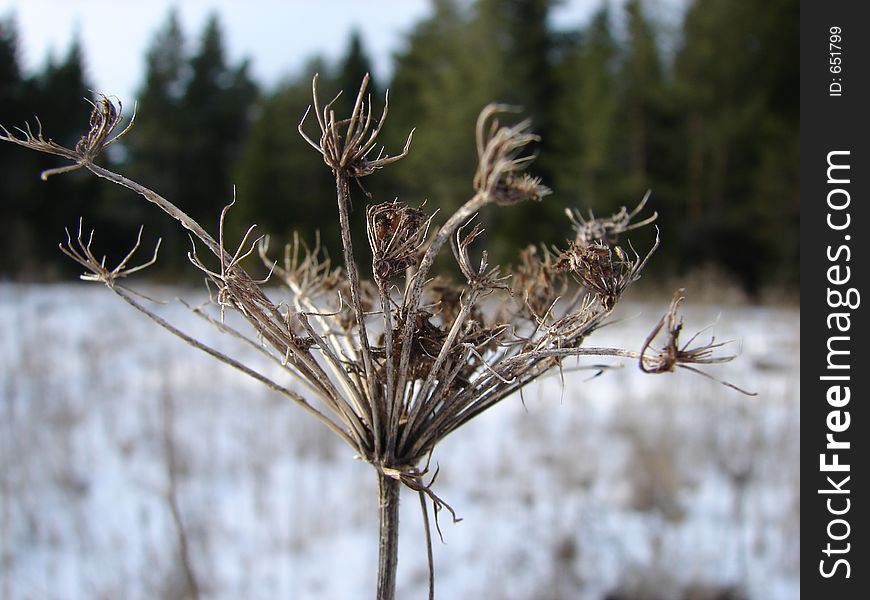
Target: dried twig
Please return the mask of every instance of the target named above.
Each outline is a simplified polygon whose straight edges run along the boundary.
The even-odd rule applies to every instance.
[[[717,342],[713,336],[707,344],[692,347],[691,345],[700,333],[696,334],[682,346],[679,345],[679,337],[683,327],[683,320],[677,317],[678,308],[684,299],[684,290],[680,289],[674,295],[668,310],[646,339],[639,357],[639,366],[642,371],[654,374],[672,372],[678,367],[686,369],[704,376],[746,395],[753,396],[758,395],[716,378],[692,365],[706,365],[727,363],[734,359],[734,355],[718,355],[714,352],[729,342]],[[658,352],[650,353],[654,341],[664,329],[665,335],[665,344]]]

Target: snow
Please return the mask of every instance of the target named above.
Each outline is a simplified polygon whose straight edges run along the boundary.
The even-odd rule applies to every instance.
[[[0,575],[0,597],[13,599],[180,598],[186,590],[177,537],[166,496],[169,483],[164,439],[168,430],[176,449],[177,498],[188,537],[193,568],[204,599],[352,599],[373,597],[375,582],[377,529],[373,471],[323,426],[264,387],[177,340],[96,285],[31,286],[2,284],[0,288]],[[545,378],[467,425],[438,446],[432,459],[441,469],[434,489],[464,520],[454,525],[445,511],[440,520],[445,543],[435,540],[436,592],[438,598],[599,599],[618,592],[625,598],[681,598],[691,589],[739,590],[748,598],[792,600],[799,597],[799,314],[798,309],[738,306],[693,306],[688,302],[687,332],[712,323],[716,339],[736,339],[741,353],[735,362],[711,370],[715,376],[760,393],[751,399],[690,372],[649,376],[628,363],[592,379],[593,371],[567,372],[564,391],[557,376]],[[426,598],[427,566],[419,501],[406,489],[402,503],[398,598]],[[666,302],[622,306],[623,322],[597,332],[591,344],[638,347],[666,307]],[[221,348],[237,347],[174,301],[160,311]],[[201,294],[159,287],[146,290],[150,297],[201,299]]]

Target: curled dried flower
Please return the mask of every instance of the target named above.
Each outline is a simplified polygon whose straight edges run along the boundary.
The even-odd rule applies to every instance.
[[[411,208],[395,202],[370,205],[366,210],[368,239],[373,255],[373,270],[374,276],[379,285],[387,282],[410,267],[415,266],[419,249],[425,241],[431,219],[420,208]]]
[[[635,251],[633,259],[619,246],[611,247],[601,242],[596,242],[585,246],[575,242],[570,242],[569,247],[559,255],[556,267],[572,273],[582,285],[595,294],[605,309],[610,310],[614,307],[626,288],[640,278],[640,273],[647,261],[658,245],[658,236],[655,244],[643,260]]]
[[[140,248],[143,227],[140,227],[135,244],[125,257],[118,264],[115,268],[109,269],[105,264],[106,260],[105,256],[98,260],[91,250],[94,233],[92,229],[86,243],[83,238],[83,220],[80,218],[77,236],[74,243],[70,232],[66,228],[67,239],[66,244],[59,244],[60,251],[88,270],[90,272],[82,274],[80,278],[85,281],[96,281],[104,283],[110,288],[114,287],[117,280],[128,276],[145,269],[156,263],[161,242],[159,238],[155,247],[152,258],[143,264],[133,267],[128,267],[128,263]]]
[[[320,106],[317,86],[318,76],[314,76],[312,86],[313,108],[321,133],[319,142],[314,141],[303,131],[303,125],[312,107],[309,106],[298,126],[298,131],[307,142],[321,154],[325,162],[334,172],[355,178],[364,177],[385,166],[399,160],[407,155],[413,134],[412,130],[401,153],[393,157],[383,154],[383,147],[375,158],[370,156],[386,119],[389,106],[389,94],[385,98],[385,105],[379,120],[374,121],[371,97],[365,95],[370,77],[367,73],[362,82],[350,118],[337,120],[332,108],[338,96],[321,109]]]
[[[514,295],[522,299],[526,307],[531,311],[533,316],[543,315],[557,299],[565,294],[568,288],[568,280],[565,270],[557,268],[550,253],[545,250],[541,252],[534,246],[529,246],[520,253],[520,263],[515,268],[512,280]]]
[[[700,333],[696,334],[687,342],[680,347],[679,339],[683,326],[683,319],[677,316],[679,306],[685,298],[683,288],[675,292],[667,311],[654,328],[647,338],[640,353],[639,366],[643,372],[655,374],[675,371],[676,367],[684,368],[712,379],[728,387],[750,396],[756,395],[727,382],[716,379],[691,365],[702,364],[708,365],[725,363],[735,359],[734,355],[716,355],[715,351],[728,343],[726,342],[717,342],[713,336],[708,343],[697,346],[691,346]],[[653,343],[664,329],[665,343],[658,351],[651,352]]]
[[[266,235],[259,244],[258,251],[262,262],[284,282],[297,298],[303,298],[309,301],[316,299],[324,293],[336,289],[343,280],[343,270],[339,267],[333,267],[330,259],[322,248],[319,232],[315,236],[315,243],[311,247],[300,239],[298,232],[294,232],[292,242],[285,245],[282,266],[268,257],[270,237]]]
[[[96,102],[89,101],[93,108],[90,118],[90,125],[88,133],[80,139],[76,146],[76,152],[86,160],[91,161],[107,147],[116,141],[128,131],[133,121],[120,133],[113,138],[110,137],[112,133],[122,121],[122,105],[119,100],[117,109],[105,95],[100,95]]]
[[[606,218],[595,218],[591,211],[588,218],[583,217],[578,209],[566,209],[566,213],[576,233],[575,241],[580,245],[585,246],[596,243],[602,243],[611,245],[616,243],[622,233],[645,226],[654,222],[658,216],[656,212],[642,221],[635,223],[631,222],[643,209],[651,195],[648,191],[637,206],[629,213],[624,206],[616,213]]]
[[[461,271],[466,278],[471,289],[478,291],[501,289],[510,291],[510,287],[505,282],[510,276],[499,277],[500,270],[498,266],[490,268],[488,261],[488,253],[484,250],[481,254],[481,259],[477,269],[472,265],[468,250],[471,244],[484,231],[477,223],[467,235],[462,236],[463,226],[457,229],[455,237],[452,241],[453,250]]]
[[[525,200],[539,200],[550,192],[538,179],[518,174],[535,158],[534,156],[519,156],[528,144],[539,140],[538,136],[530,132],[530,120],[524,120],[513,126],[501,126],[495,117],[497,113],[515,110],[510,107],[491,103],[481,113],[477,120],[476,137],[478,157],[478,167],[474,177],[473,184],[476,191],[490,196],[490,200],[500,204],[513,204]]]
[[[551,190],[547,187],[541,184],[541,179],[525,173],[518,175],[512,173],[507,175],[497,187],[494,193],[494,200],[496,204],[503,206],[507,206],[526,201],[541,201],[545,196],[550,194]]]

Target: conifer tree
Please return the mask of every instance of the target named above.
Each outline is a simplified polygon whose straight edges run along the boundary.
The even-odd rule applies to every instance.
[[[554,111],[555,126],[552,135],[552,156],[554,187],[577,198],[583,205],[602,212],[613,206],[619,206],[619,200],[612,192],[616,182],[624,173],[614,165],[618,143],[616,132],[618,104],[620,100],[616,67],[619,49],[611,29],[611,15],[608,5],[604,4],[595,14],[585,30],[573,32],[565,42],[557,72],[560,93]]]
[[[628,140],[628,169],[632,186],[638,189],[649,184],[650,140],[661,87],[662,68],[657,44],[653,27],[645,13],[642,0],[628,0],[625,6],[627,37],[620,78],[622,84],[623,116],[626,127],[623,132]]]
[[[129,151],[131,169],[138,178],[154,181],[154,185],[169,195],[181,193],[180,176],[176,169],[178,156],[183,152],[184,134],[183,96],[189,73],[184,38],[176,10],[171,10],[164,24],[155,35],[146,53],[144,82],[138,93],[138,114],[136,118],[137,135],[126,141]]]
[[[313,232],[318,231],[329,247],[335,248],[339,245],[338,225],[324,208],[334,193],[334,182],[323,167],[321,158],[312,152],[297,131],[298,120],[310,103],[311,83],[306,77],[286,80],[279,88],[261,97],[256,106],[256,114],[235,173],[235,180],[241,203],[229,214],[230,224],[228,231],[241,231],[246,224],[257,223],[263,232],[274,238],[276,250],[292,238],[293,232],[298,231],[304,236],[301,241],[311,244],[315,242]],[[310,64],[310,72],[327,73],[326,65],[319,61]]]
[[[476,117],[482,107],[499,96],[499,77],[503,75],[499,50],[488,30],[455,0],[435,0],[431,15],[417,24],[408,37],[405,48],[396,58],[390,92],[396,100],[390,110],[395,128],[388,135],[414,128],[413,153],[393,168],[401,198],[410,203],[428,201],[447,210],[457,208],[467,194],[475,160],[473,129]],[[388,137],[385,144],[394,146],[403,143],[401,139]],[[440,165],[436,172],[430,167],[434,164]]]
[[[130,173],[139,179],[153,181],[155,187],[168,195],[184,198],[192,215],[206,223],[215,223],[222,207],[232,199],[234,170],[248,131],[250,110],[256,95],[256,88],[248,74],[248,63],[244,61],[235,66],[228,64],[224,47],[223,34],[217,17],[213,14],[207,21],[195,53],[189,54],[177,13],[171,10],[164,25],[156,34],[146,55],[146,73],[139,94],[139,114],[136,125],[137,135],[128,139]],[[166,255],[173,258],[163,262],[164,267],[179,268],[185,254],[182,249],[190,243],[169,221],[152,213],[140,214],[131,210],[127,215],[114,215],[124,222],[145,222],[147,228],[162,236]]]
[[[306,235],[300,241],[310,244],[316,243],[314,230],[325,248],[340,247],[339,225],[323,207],[335,193],[334,180],[322,166],[322,159],[311,151],[297,131],[299,116],[304,113],[311,100],[311,80],[307,77],[287,79],[277,90],[261,97],[236,173],[239,194],[245,199],[230,215],[230,224],[258,223],[263,230],[277,238],[276,244],[291,239],[295,231]],[[353,89],[373,68],[359,32],[352,31],[344,55],[336,66],[331,66],[319,59],[311,60],[304,70],[305,73],[318,73],[318,86],[331,96],[339,91]],[[365,205],[351,208],[351,224],[358,235],[363,235]],[[341,95],[335,104],[337,114],[350,114],[355,97]],[[384,101],[375,85],[370,84],[371,97],[375,106]],[[376,183],[371,186],[366,182],[367,190],[375,199],[385,185]]]
[[[24,156],[3,145],[0,149],[0,212],[4,215],[3,224],[0,228],[0,274],[7,274],[19,269],[19,252],[11,252],[15,248],[24,248],[28,252],[33,242],[30,225],[25,218],[29,191],[33,186],[33,174],[24,166],[33,163],[32,157]],[[26,83],[21,70],[16,21],[10,16],[0,20],[0,113],[11,122],[22,123],[26,117]]]
[[[687,11],[683,25],[683,42],[675,61],[676,92],[685,115],[682,146],[688,148],[684,213],[688,230],[684,254],[699,262],[719,262],[739,277],[748,289],[755,289],[765,280],[796,279],[798,218],[799,107],[797,91],[799,75],[794,57],[797,51],[798,8],[795,0],[780,0],[758,4],[736,4],[721,0],[697,0]]]
[[[250,110],[258,92],[248,73],[247,60],[235,66],[228,65],[225,53],[222,29],[216,15],[212,15],[207,21],[197,50],[190,60],[190,77],[187,83],[182,104],[185,120],[183,128],[187,171],[181,181],[182,192],[189,201],[187,205],[193,217],[207,222],[216,219],[221,209],[232,197],[232,171],[241,154],[242,146],[249,127]]]
[[[74,175],[45,182],[40,181],[39,174],[44,169],[64,164],[62,160],[51,157],[31,157],[11,156],[9,163],[4,162],[2,168],[10,172],[10,177],[3,177],[3,202],[8,209],[9,237],[4,236],[2,243],[3,254],[10,257],[9,269],[29,279],[44,279],[72,270],[57,254],[57,243],[64,239],[64,227],[76,220],[86,207],[99,205],[101,186],[91,178]],[[92,86],[86,79],[84,54],[80,41],[75,37],[60,61],[51,54],[47,59],[44,68],[32,78],[24,80],[17,62],[17,35],[10,19],[3,27],[6,32],[1,37],[6,72],[12,77],[7,84],[10,107],[14,112],[17,101],[20,127],[31,114],[39,114],[41,126],[52,129],[54,139],[61,143],[75,145],[82,134],[82,124],[87,122],[90,107],[83,100],[90,99]],[[64,197],[64,203],[56,203],[56,197]],[[37,237],[36,231],[46,234]]]
[[[368,74],[369,78],[369,88],[368,93],[376,103],[383,102],[382,93],[375,76],[370,58],[364,46],[361,34],[358,30],[353,30],[350,35],[345,52],[338,66],[335,76],[334,87],[338,90],[346,90],[351,89]],[[350,94],[343,94],[336,104],[336,114],[348,114],[352,108],[355,98]]]

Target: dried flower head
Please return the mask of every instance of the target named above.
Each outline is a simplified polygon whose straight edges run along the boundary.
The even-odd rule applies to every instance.
[[[621,234],[631,230],[639,228],[654,222],[658,216],[656,212],[642,221],[635,223],[631,222],[644,208],[650,196],[649,190],[638,205],[629,213],[624,206],[617,213],[605,218],[595,218],[590,211],[589,218],[584,218],[578,209],[566,209],[566,213],[576,233],[575,241],[581,246],[585,246],[596,243],[602,243],[610,245],[617,243]]]
[[[495,115],[501,112],[516,111],[512,107],[496,104],[489,104],[481,113],[477,120],[476,139],[478,158],[478,167],[473,180],[474,190],[489,195],[490,201],[500,205],[510,205],[526,200],[538,201],[550,193],[549,189],[541,184],[540,179],[520,173],[534,159],[534,155],[520,156],[523,149],[531,143],[541,138],[530,132],[530,121],[526,119],[513,126],[501,126]]]
[[[585,246],[573,241],[569,243],[569,247],[560,254],[556,263],[557,268],[570,272],[583,285],[596,296],[606,310],[611,310],[628,287],[640,278],[640,273],[657,245],[658,239],[656,245],[645,258],[641,259],[636,252],[633,259],[619,246],[611,247],[599,241]]]
[[[541,179],[525,173],[518,175],[510,173],[501,181],[495,190],[494,195],[494,199],[495,203],[501,206],[508,206],[526,201],[533,201],[538,202],[551,193],[549,188],[541,184]]]
[[[461,271],[466,278],[470,289],[477,291],[500,289],[510,291],[510,286],[505,283],[511,276],[500,276],[500,268],[497,266],[489,268],[488,253],[484,250],[481,254],[481,259],[478,266],[474,267],[469,255],[469,247],[476,238],[485,231],[476,223],[467,235],[462,235],[463,227],[458,228],[452,242],[453,251]]]
[[[26,124],[24,129],[16,128],[17,136],[0,124],[1,139],[42,152],[64,157],[74,162],[75,164],[43,171],[40,176],[44,180],[51,176],[76,170],[87,164],[91,164],[102,151],[122,137],[131,129],[135,117],[135,113],[126,128],[112,138],[111,135],[122,121],[122,106],[119,100],[117,108],[107,96],[101,94],[95,102],[85,99],[92,107],[88,132],[81,138],[74,149],[64,147],[50,139],[44,139],[41,124],[37,118],[37,133],[33,133],[30,125]]]
[[[383,147],[374,159],[370,157],[387,116],[389,107],[389,93],[385,97],[385,106],[378,121],[374,122],[371,96],[365,94],[370,79],[367,73],[362,82],[350,117],[345,119],[336,119],[333,107],[339,95],[321,109],[319,99],[317,86],[318,76],[314,76],[312,83],[313,108],[321,133],[319,142],[314,142],[303,130],[304,123],[312,107],[308,108],[298,126],[298,131],[307,142],[321,154],[326,164],[335,172],[354,178],[360,178],[371,174],[376,170],[399,160],[407,155],[413,134],[413,129],[409,134],[403,150],[399,155],[391,157],[384,154]]]
[[[368,239],[373,255],[373,271],[375,279],[379,284],[388,282],[392,279],[417,263],[419,251],[426,239],[431,219],[420,208],[411,208],[396,202],[370,205],[366,210]]]
[[[725,346],[729,342],[717,342],[713,336],[708,343],[692,347],[692,344],[701,333],[696,334],[680,347],[679,339],[683,326],[683,319],[677,317],[679,307],[685,298],[683,288],[675,292],[667,311],[654,328],[645,341],[639,359],[639,367],[643,372],[656,374],[674,371],[678,367],[686,369],[705,376],[747,395],[757,395],[717,379],[691,365],[708,365],[726,363],[734,359],[736,355],[716,355],[714,351]],[[652,344],[663,330],[665,339],[663,346],[657,351],[652,351]]]
[[[127,132],[132,124],[132,118],[129,126],[114,138],[109,137],[122,121],[122,106],[119,100],[117,110],[111,100],[101,94],[95,102],[90,102],[93,108],[91,113],[89,130],[76,145],[76,151],[80,156],[89,161],[94,159],[107,147],[119,139],[123,134]]]
[[[102,282],[111,288],[115,287],[116,281],[148,268],[156,263],[161,240],[157,242],[151,259],[140,265],[133,267],[127,265],[140,248],[143,229],[141,226],[136,240],[132,248],[113,270],[106,267],[106,256],[98,260],[92,250],[94,231],[90,231],[87,242],[84,241],[83,219],[80,219],[77,236],[74,243],[69,229],[65,230],[68,239],[65,244],[59,244],[59,250],[89,271],[79,276],[82,280]]]
[[[553,255],[545,249],[530,245],[520,252],[520,262],[513,268],[513,293],[533,315],[539,316],[545,314],[554,303],[568,292],[568,279],[566,270],[557,268]]]

